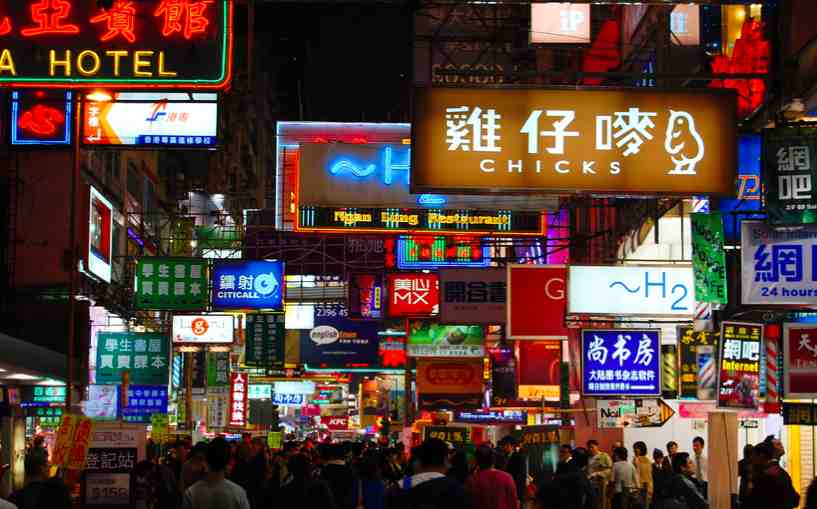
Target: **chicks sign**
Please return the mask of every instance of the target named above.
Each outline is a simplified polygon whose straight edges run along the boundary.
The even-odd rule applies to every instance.
[[[71,88],[104,85],[108,87],[137,88],[160,86],[164,88],[204,88],[217,89],[227,86],[230,78],[232,41],[232,0],[113,0],[106,9],[93,0],[0,0],[0,85]]]

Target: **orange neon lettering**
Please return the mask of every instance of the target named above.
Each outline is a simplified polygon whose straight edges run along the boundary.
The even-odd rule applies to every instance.
[[[207,28],[210,22],[205,14],[205,11],[209,5],[213,3],[213,0],[199,0],[195,1],[187,0],[163,0],[154,13],[155,17],[164,16],[164,23],[162,31],[163,36],[168,37],[176,33],[182,33],[185,39],[191,39],[194,35],[206,33]]]
[[[63,24],[63,22],[69,15],[72,6],[70,2],[66,0],[40,0],[30,6],[31,14],[33,20],[38,26],[21,29],[21,35],[29,37],[47,34],[77,34],[81,31],[77,25],[71,24]]]
[[[136,41],[136,36],[134,31],[135,27],[136,10],[131,0],[117,0],[110,9],[90,19],[91,23],[107,22],[107,32],[100,37],[101,41],[106,42],[120,35],[125,38],[128,42],[133,43]]]

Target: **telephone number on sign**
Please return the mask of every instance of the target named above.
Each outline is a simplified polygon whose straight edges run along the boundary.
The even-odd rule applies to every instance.
[[[87,505],[119,505],[126,506],[130,504],[130,481],[129,474],[123,473],[106,473],[102,474],[88,474],[86,482],[86,492],[85,497]]]

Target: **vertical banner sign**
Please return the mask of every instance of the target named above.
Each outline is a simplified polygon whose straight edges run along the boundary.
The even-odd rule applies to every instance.
[[[783,344],[784,366],[784,398],[789,399],[817,399],[817,327],[798,324],[784,324]]]
[[[425,273],[394,273],[387,276],[387,283],[389,294],[387,313],[389,317],[395,318],[404,317],[422,317],[437,314],[439,310],[439,282],[437,274]]]
[[[207,398],[207,407],[208,411],[207,418],[207,425],[209,429],[222,429],[227,427],[229,406],[229,395],[226,391],[230,388],[222,388],[217,388],[208,389]]]
[[[247,314],[245,337],[246,342],[245,355],[245,364],[249,366],[270,368],[283,365],[284,359],[285,323],[283,314]]]
[[[759,403],[761,350],[763,343],[763,324],[723,322],[721,328],[720,371],[718,389],[718,406],[722,408],[758,409]]]
[[[631,396],[661,396],[661,386],[660,329],[613,329],[609,330],[591,329],[582,331],[582,393],[586,396],[626,395]]]
[[[508,401],[513,401],[517,399],[516,365],[515,353],[513,346],[501,345],[500,346],[488,348],[488,352],[491,362],[491,405],[499,407],[505,406]]]
[[[51,460],[51,464],[61,467],[64,466],[67,460],[74,429],[79,417],[71,414],[64,414],[60,424],[55,434],[55,443],[52,451]]]
[[[65,468],[69,470],[84,470],[89,450],[93,426],[93,422],[90,418],[82,416],[76,416],[75,426],[72,433],[67,456],[65,459]]]
[[[669,399],[676,399],[678,395],[678,354],[676,345],[661,345],[662,367],[662,397]]]
[[[776,226],[811,224],[817,223],[817,192],[815,174],[817,167],[817,129],[810,127],[785,127],[764,130],[762,155],[763,163],[763,177],[766,193],[766,207],[770,224]]]
[[[248,376],[244,373],[233,373],[231,377],[230,402],[229,411],[229,426],[241,428],[247,426],[248,392]]]
[[[94,188],[90,186],[89,227],[87,265],[88,271],[107,283],[111,283],[112,268],[113,232],[113,205],[99,192]]]
[[[681,369],[680,392],[680,397],[684,399],[714,400],[716,395],[718,374],[718,342],[719,332],[699,331],[694,331],[692,327],[678,327],[677,334],[679,341],[679,357]]]
[[[506,286],[507,271],[503,268],[483,268],[479,269],[459,268],[441,268],[439,272],[440,282],[440,322],[448,324],[453,323],[498,324],[504,323],[506,318]]]
[[[379,319],[383,318],[384,299],[384,277],[382,273],[374,273],[370,274],[350,274],[349,279],[349,317],[352,319]]]
[[[722,215],[718,213],[702,214],[696,213],[691,215],[692,234],[693,268],[695,280],[695,301],[717,304],[727,304],[726,263],[724,245],[724,232]]]
[[[558,400],[560,396],[561,362],[562,357],[561,340],[549,340],[547,341],[524,341],[518,343],[519,351],[519,381],[518,394],[520,400],[526,400],[541,401],[546,399],[552,401]]]
[[[121,383],[122,371],[129,371],[130,383],[150,385],[166,385],[169,378],[169,339],[161,334],[149,333],[117,332],[99,332],[97,338],[96,384],[102,384],[115,385]]]
[[[208,283],[207,262],[202,259],[184,259],[149,257],[139,259],[137,263],[136,275],[135,304],[137,309],[186,311],[203,310],[207,308],[208,302]]]
[[[230,352],[207,352],[207,385],[208,389],[218,387],[227,387],[230,383]]]
[[[519,265],[510,264],[507,268],[508,293],[507,312],[507,338],[514,340],[537,339],[567,339],[568,333],[564,323],[567,306],[567,268],[563,266]]]

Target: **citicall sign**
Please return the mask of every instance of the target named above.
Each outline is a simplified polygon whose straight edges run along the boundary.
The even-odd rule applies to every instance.
[[[525,265],[508,265],[507,332],[508,339],[521,340],[566,339],[568,332],[564,322],[567,306],[567,266]]]
[[[233,342],[234,326],[234,317],[230,315],[174,315],[173,320],[173,343],[218,344],[229,344]]]

